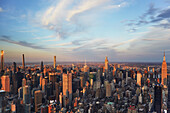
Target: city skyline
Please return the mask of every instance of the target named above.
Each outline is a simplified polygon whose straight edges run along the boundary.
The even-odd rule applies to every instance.
[[[141,1],[129,0],[87,0],[73,1],[61,0],[53,1],[51,0],[47,1],[43,0],[35,1],[24,1],[20,0],[16,2],[8,0],[0,0],[0,46],[1,50],[4,50],[4,62],[21,62],[22,54],[25,54],[25,62],[52,62],[55,55],[57,62],[64,61],[69,61],[82,62],[86,59],[88,63],[92,61],[97,62],[103,61],[103,60],[107,55],[110,62],[162,62],[163,52],[166,51],[166,61],[170,63],[170,46],[168,45],[170,42],[169,34],[170,30],[170,2],[167,0],[145,0]]]

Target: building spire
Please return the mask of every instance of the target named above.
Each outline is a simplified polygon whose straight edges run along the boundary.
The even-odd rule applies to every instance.
[[[165,61],[165,50],[164,53],[163,61]]]

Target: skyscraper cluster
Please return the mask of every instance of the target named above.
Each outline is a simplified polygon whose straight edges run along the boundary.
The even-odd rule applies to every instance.
[[[32,112],[41,113],[157,113],[170,112],[170,78],[168,74],[169,72],[165,58],[165,52],[163,60],[162,66],[155,64],[149,65],[151,64],[125,63],[113,63],[109,62],[108,57],[105,57],[105,62],[103,63],[84,63],[67,64],[57,65],[56,56],[54,56],[54,62],[51,64],[47,64],[41,60],[40,64],[31,64],[27,65],[24,54],[22,56],[22,64],[14,62],[11,64],[4,63],[4,51],[1,51],[1,69],[0,76],[1,74],[0,93],[0,112],[7,113],[34,113]]]

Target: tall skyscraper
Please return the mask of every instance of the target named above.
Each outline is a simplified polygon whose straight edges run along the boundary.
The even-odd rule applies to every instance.
[[[64,72],[63,76],[62,81],[63,79],[63,100],[64,100],[67,98],[65,97],[69,97],[69,104],[71,104],[72,98],[72,73],[66,74]],[[66,108],[66,104],[64,101],[64,105]]]
[[[41,72],[43,72],[43,61],[41,61]]]
[[[23,86],[23,103],[25,104],[29,104],[30,102],[30,88],[27,84],[26,86]]]
[[[23,70],[25,70],[25,61],[24,54],[22,54],[22,64],[23,68],[22,66]]]
[[[1,71],[4,70],[4,52],[5,51],[1,50]]]
[[[105,67],[106,73],[108,71],[109,67],[108,59],[106,55],[105,60]]]
[[[2,87],[1,89],[7,91],[5,92],[10,92],[10,80],[9,76],[2,75],[4,76],[1,77],[1,81]]]
[[[17,63],[13,62],[13,68],[14,74],[16,71],[16,64]]]
[[[40,108],[42,104],[42,94],[41,90],[38,90],[33,93],[35,93],[34,96],[34,100],[35,108],[35,112],[39,112],[40,110]]]
[[[111,88],[111,84],[109,82],[106,86],[106,97],[111,97],[111,90],[112,92]]]
[[[54,64],[54,69],[56,69],[56,56],[54,56],[54,63],[53,66]]]
[[[161,72],[162,79],[161,83],[164,85],[167,85],[167,64],[165,58],[165,51],[164,54],[162,65],[162,72],[161,70],[162,74]]]
[[[140,87],[141,85],[141,78],[142,76],[140,72],[138,70],[137,75],[137,83]]]
[[[162,103],[162,87],[158,85],[156,85],[154,89],[154,106],[153,107],[155,112],[160,113],[161,113]]]

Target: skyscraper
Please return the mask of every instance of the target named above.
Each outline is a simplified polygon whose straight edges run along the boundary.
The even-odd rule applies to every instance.
[[[72,73],[68,73],[70,74],[63,74],[63,79],[62,77],[63,83],[63,97],[64,99],[62,100],[65,100],[66,97],[69,97],[69,105],[71,103],[72,99]],[[64,106],[66,107],[66,103],[64,101]]]
[[[36,90],[38,91],[35,91],[34,97],[35,111],[36,112],[38,112],[39,111],[42,104],[42,94],[41,90]]]
[[[26,86],[23,86],[23,103],[25,104],[29,104],[30,102],[30,88],[27,84]]]
[[[140,72],[138,70],[137,75],[137,83],[140,87],[141,85],[141,76],[142,76]]]
[[[24,54],[22,54],[22,64],[23,68],[22,66],[23,70],[25,70],[25,61]]]
[[[4,52],[5,51],[1,50],[1,71],[4,70]]]
[[[3,75],[1,78],[2,90],[5,90],[6,92],[10,92],[10,80],[9,76],[7,76]]]
[[[13,68],[14,74],[16,71],[16,64],[17,63],[13,62],[13,66],[14,70]]]
[[[40,67],[42,73],[43,71],[43,61],[41,61],[41,69]]]
[[[155,112],[160,113],[161,113],[162,103],[162,87],[158,85],[156,85],[154,89],[154,106],[153,107]]]
[[[111,84],[109,82],[106,86],[106,97],[111,97]]]
[[[161,70],[162,74],[161,72],[162,77],[162,81],[160,82],[164,85],[167,85],[167,64],[165,58],[165,51],[164,54],[162,65],[162,72]]]
[[[56,69],[56,56],[54,56],[54,63],[53,66],[54,64],[54,69]]]
[[[109,67],[107,55],[105,58],[105,69],[107,73]]]

